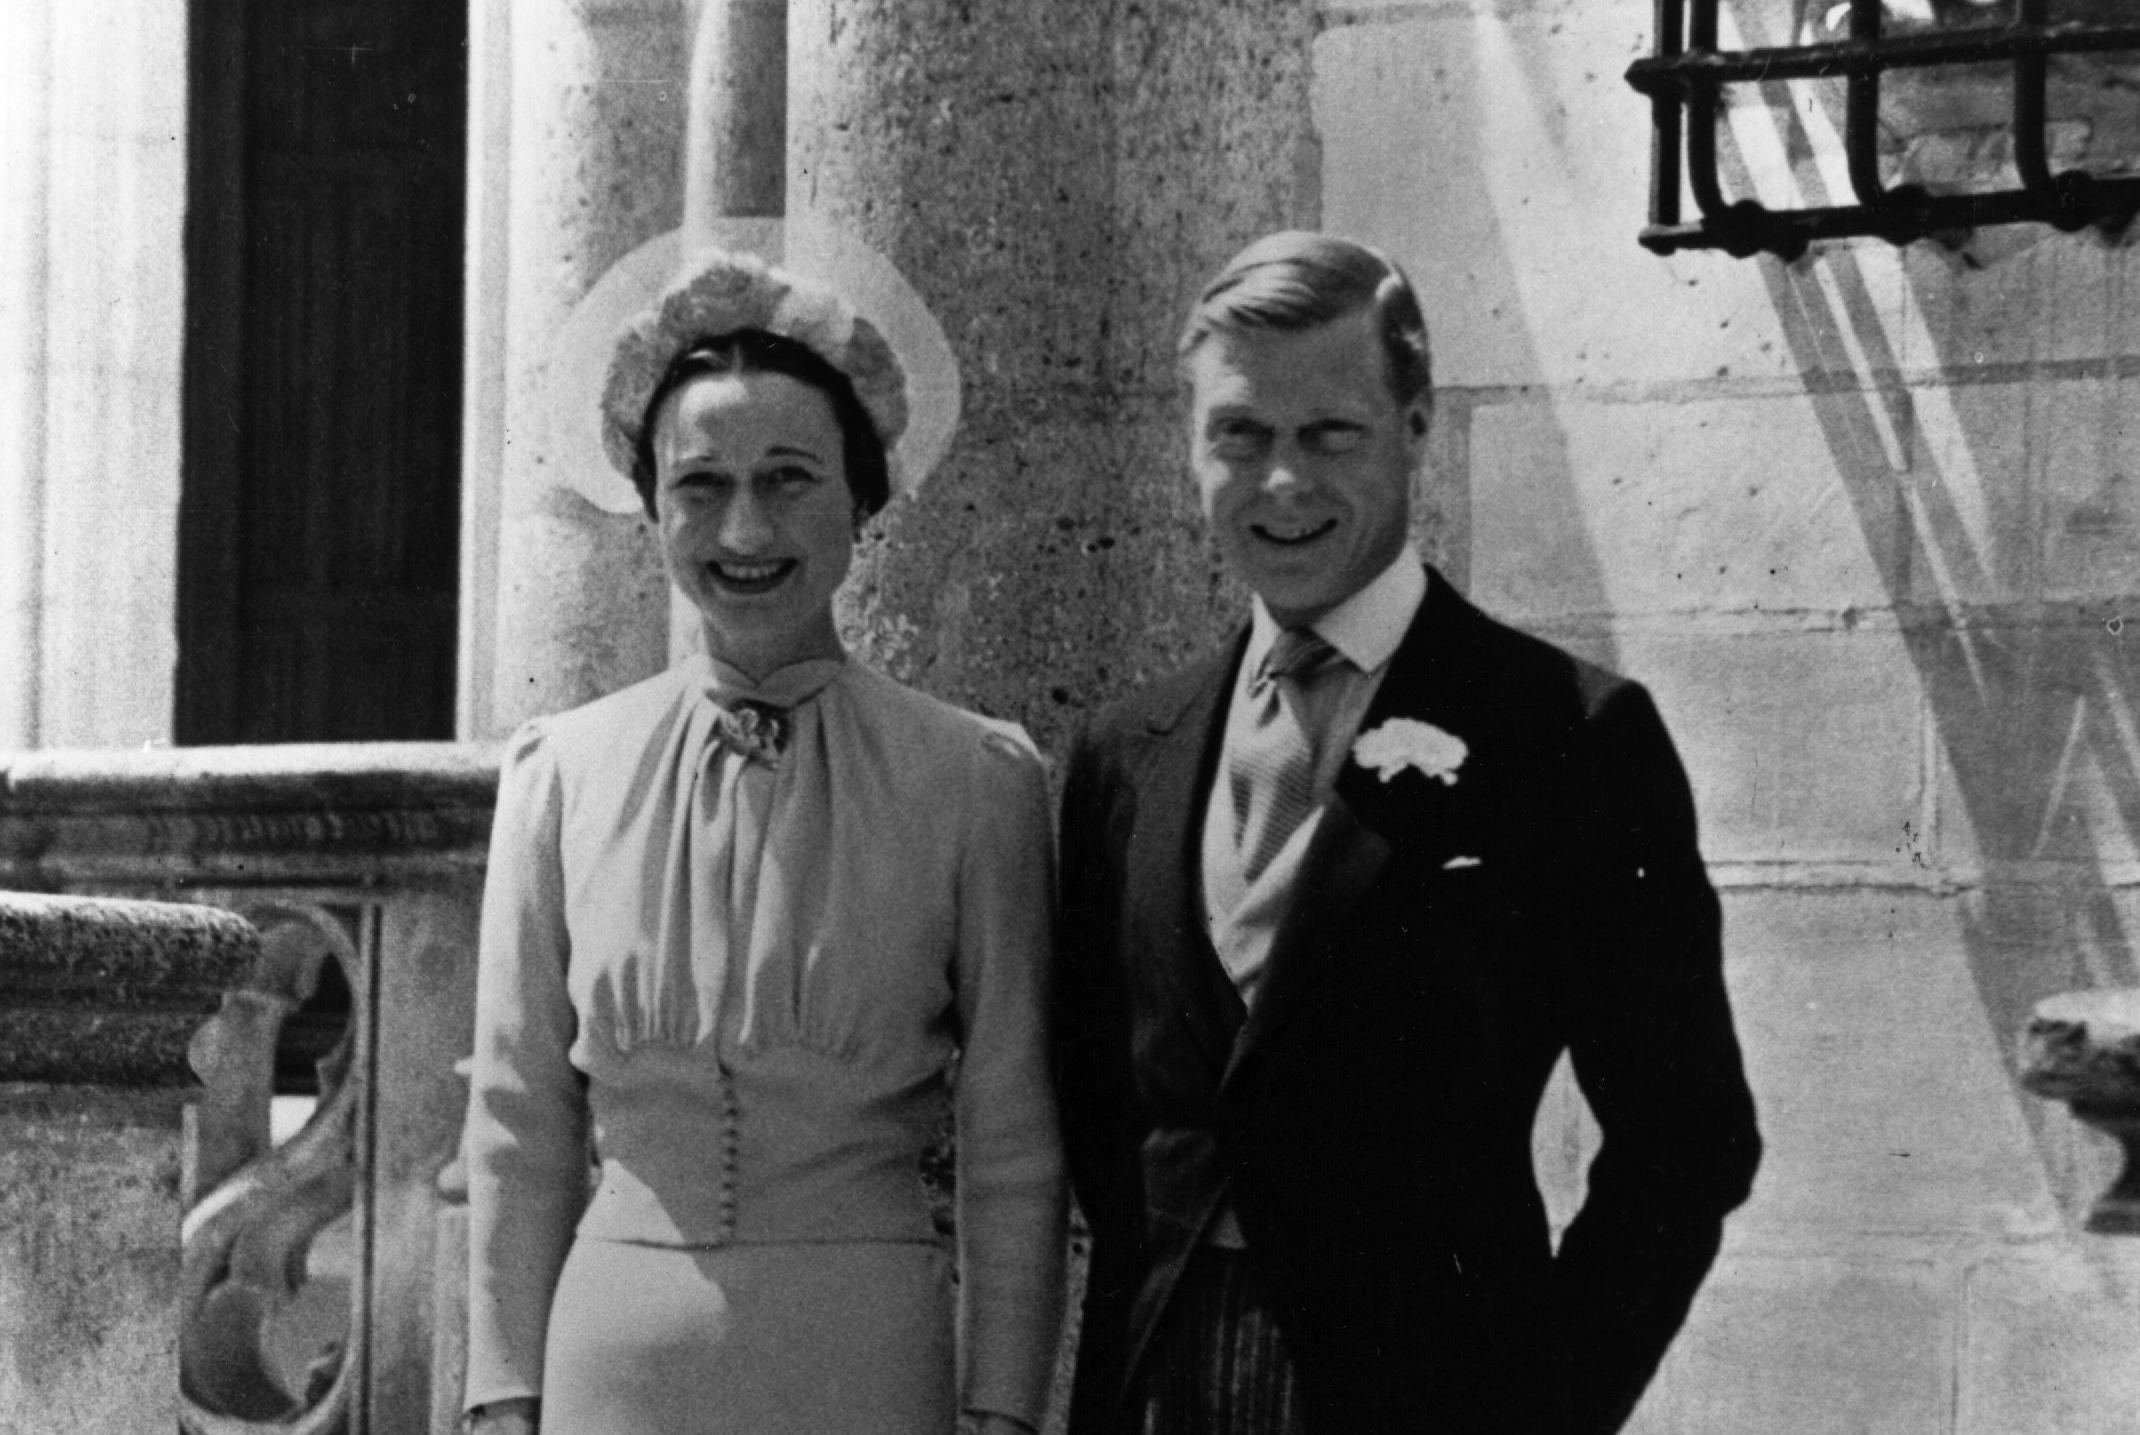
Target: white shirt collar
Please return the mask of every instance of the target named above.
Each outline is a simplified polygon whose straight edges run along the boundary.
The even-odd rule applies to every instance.
[[[1417,550],[1408,540],[1392,563],[1377,576],[1311,625],[1312,630],[1327,641],[1362,673],[1373,673],[1389,660],[1400,645],[1428,589],[1427,575]],[[1253,673],[1279,632],[1279,626],[1259,596],[1252,604],[1252,627],[1244,671]]]

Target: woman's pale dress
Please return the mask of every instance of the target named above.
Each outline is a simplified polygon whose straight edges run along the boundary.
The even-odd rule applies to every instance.
[[[733,670],[700,656],[618,694],[521,729],[505,753],[484,906],[468,1145],[471,1225],[470,1404],[540,1393],[544,1433],[946,1435],[960,1408],[1041,1420],[1059,1316],[1064,1192],[1044,1036],[1052,851],[1043,767],[1022,730],[953,709],[846,660],[804,662],[750,690]],[[719,712],[741,695],[792,706],[792,740],[776,764],[747,757],[720,737]],[[939,1239],[918,1168],[951,1103],[958,1129],[956,1253]]]

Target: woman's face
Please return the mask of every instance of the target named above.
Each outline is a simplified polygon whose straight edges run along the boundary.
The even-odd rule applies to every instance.
[[[832,612],[833,596],[850,569],[856,515],[846,480],[842,438],[827,396],[788,375],[769,372],[694,376],[668,396],[656,417],[653,443],[656,507],[665,561],[672,580],[700,611],[709,652],[756,678],[787,664],[840,652]]]

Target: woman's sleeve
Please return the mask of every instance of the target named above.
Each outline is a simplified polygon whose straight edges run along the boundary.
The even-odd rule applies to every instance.
[[[577,1028],[566,984],[569,945],[563,905],[560,777],[539,723],[516,732],[504,755],[490,847],[480,930],[470,1106],[466,1131],[469,1191],[469,1353],[465,1401],[469,1405],[540,1393],[544,1339],[551,1299],[587,1189],[586,1111],[580,1078],[567,1057]]]
[[[957,980],[963,1043],[956,1098],[958,1233],[961,1279],[960,1340],[965,1357],[964,1409],[1007,1415],[1039,1428],[1047,1398],[1061,1319],[1066,1199],[1058,1126],[1048,1071],[1047,992],[1054,893],[1052,823],[1042,762],[1022,732],[990,734],[968,802],[960,880]]]

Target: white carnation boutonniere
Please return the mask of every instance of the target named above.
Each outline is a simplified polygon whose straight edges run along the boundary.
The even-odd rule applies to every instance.
[[[1374,770],[1382,782],[1389,782],[1407,768],[1415,769],[1428,778],[1453,786],[1469,751],[1462,739],[1430,723],[1408,718],[1392,718],[1358,737],[1352,747],[1353,761]]]

